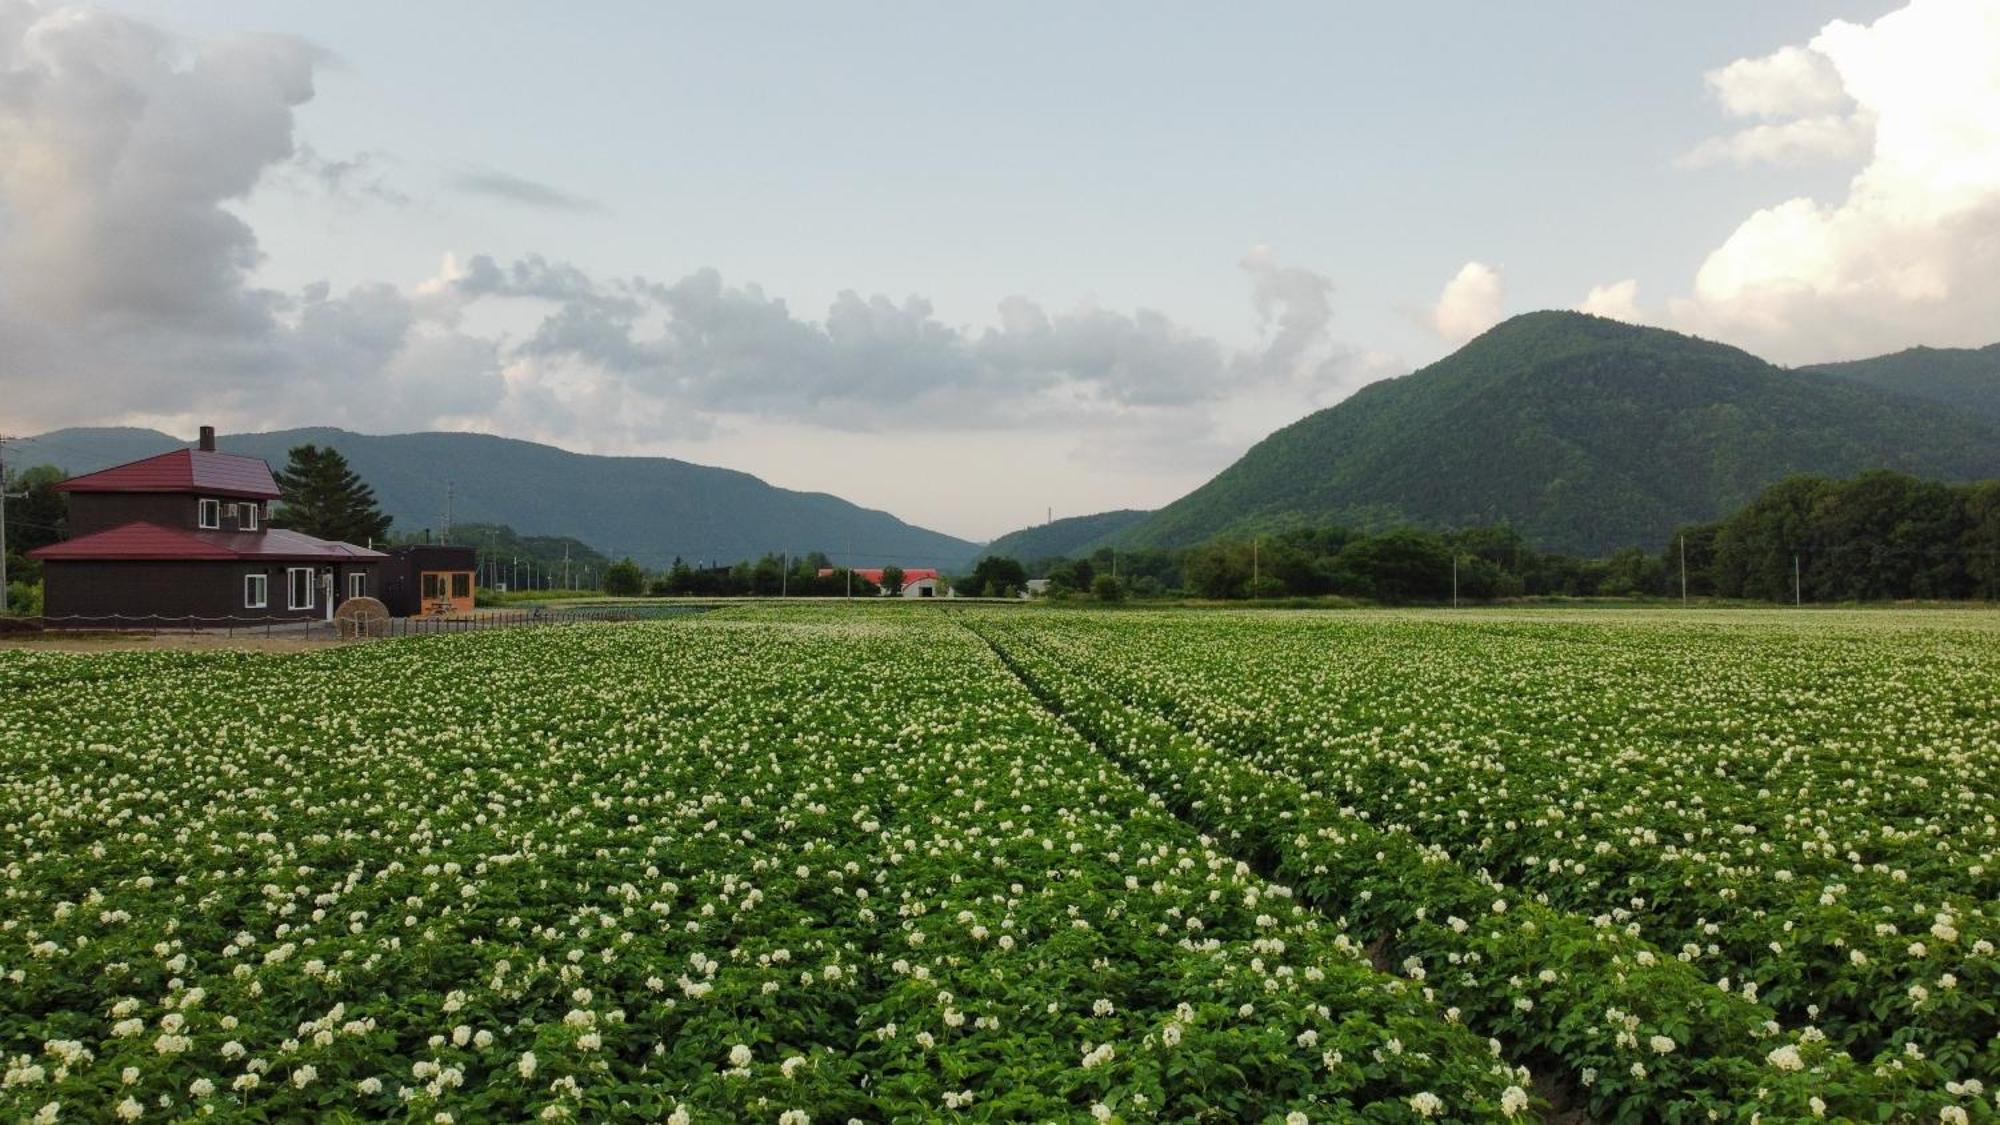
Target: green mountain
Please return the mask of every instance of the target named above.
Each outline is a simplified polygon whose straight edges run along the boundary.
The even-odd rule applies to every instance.
[[[1630,544],[1661,544],[1680,523],[1718,518],[1786,475],[1807,471],[1846,478],[1868,468],[1891,468],[1930,478],[1961,480],[2000,476],[2000,423],[1854,382],[1786,371],[1741,350],[1674,333],[1566,311],[1516,316],[1423,370],[1367,386],[1345,401],[1277,431],[1201,488],[1111,538],[1123,546],[1184,546],[1214,537],[1303,525],[1343,524],[1368,530],[1403,524],[1442,529],[1508,522],[1543,549],[1595,554]]]
[[[335,446],[374,490],[399,535],[441,526],[449,489],[453,522],[504,524],[526,535],[574,537],[614,557],[629,555],[648,567],[666,566],[677,556],[692,562],[730,562],[771,552],[822,550],[841,564],[964,567],[979,553],[976,544],[905,523],[888,513],[863,508],[831,495],[779,489],[749,474],[667,458],[592,456],[520,440],[470,433],[426,433],[378,436],[324,428],[220,436],[219,449],[266,459],[281,468],[291,447],[308,442]],[[88,472],[190,444],[158,431],[126,428],[64,429],[9,444],[10,461],[57,464],[72,473]]]
[[[2000,420],[2000,343],[1977,349],[1941,349],[1918,347],[1888,355],[1856,361],[1816,365],[1799,369],[1961,409]]]
[[[1013,531],[994,540],[980,553],[1011,558],[1024,562],[1046,558],[1083,556],[1115,534],[1152,516],[1152,511],[1125,509],[1062,519]]]

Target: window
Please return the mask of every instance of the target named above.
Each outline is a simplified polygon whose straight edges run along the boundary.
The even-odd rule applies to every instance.
[[[422,597],[426,600],[443,599],[446,595],[446,575],[435,572],[424,572],[422,576]]]
[[[260,507],[257,503],[253,502],[239,505],[239,525],[242,530],[255,531],[259,529]]]
[[[198,501],[198,527],[204,529],[215,529],[220,527],[220,502],[212,499],[203,499]]]
[[[288,608],[294,610],[313,608],[315,603],[314,589],[315,585],[314,572],[312,568],[288,568]]]
[[[256,609],[266,608],[268,604],[268,577],[263,574],[252,574],[245,577],[244,607]]]
[[[348,576],[348,598],[358,598],[367,596],[366,589],[366,582],[367,576],[365,572],[351,572]]]
[[[467,599],[472,597],[472,575],[468,572],[456,572],[451,575],[452,596],[456,599]]]

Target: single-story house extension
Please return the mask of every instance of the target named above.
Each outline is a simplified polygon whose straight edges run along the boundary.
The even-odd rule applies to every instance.
[[[54,627],[215,627],[330,618],[341,600],[377,594],[382,552],[269,527],[269,505],[281,496],[268,465],[262,459],[217,452],[213,428],[204,425],[198,445],[69,479],[56,487],[69,495],[69,539],[29,553],[43,564],[45,620]]]
[[[458,616],[471,613],[475,605],[476,551],[468,546],[420,544],[392,548],[382,569],[381,598],[392,614],[401,617],[424,616]]]

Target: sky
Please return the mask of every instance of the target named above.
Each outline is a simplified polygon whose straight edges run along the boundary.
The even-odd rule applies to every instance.
[[[558,5],[0,0],[0,435],[82,424],[150,424],[177,434],[331,424],[365,432],[477,429],[599,453],[670,455],[838,495],[965,538],[987,539],[1044,517],[1165,504],[1197,486],[1275,428],[1440,357],[1511,313],[1565,307],[1697,333],[1790,365],[2000,338],[2000,0],[1489,4]]]

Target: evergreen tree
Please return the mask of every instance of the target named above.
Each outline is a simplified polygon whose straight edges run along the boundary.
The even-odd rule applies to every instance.
[[[281,508],[273,515],[273,525],[316,537],[360,545],[387,540],[391,519],[380,511],[373,492],[348,465],[344,457],[334,448],[308,444],[291,448],[287,467],[275,475],[281,492]]]

